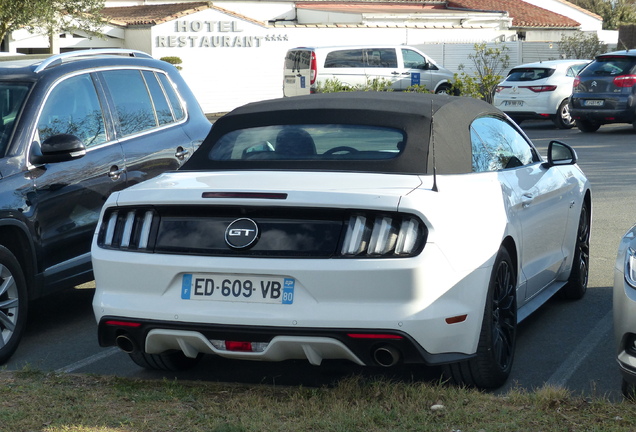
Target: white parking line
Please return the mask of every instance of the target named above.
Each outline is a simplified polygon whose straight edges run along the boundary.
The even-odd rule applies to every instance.
[[[83,367],[96,362],[103,359],[120,352],[120,349],[116,347],[111,347],[111,348],[71,364],[58,369],[54,372],[59,373],[70,373],[82,368]]]
[[[581,364],[606,336],[608,332],[611,332],[612,324],[612,310],[610,310],[575,348],[561,365],[551,376],[546,382],[546,384],[559,387],[565,387],[566,383],[576,371]]]

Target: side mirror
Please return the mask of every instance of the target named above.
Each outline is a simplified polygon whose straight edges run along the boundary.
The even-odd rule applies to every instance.
[[[40,144],[40,146],[33,146],[33,153],[31,156],[31,163],[36,164],[57,163],[71,160],[83,157],[86,153],[86,149],[82,141],[76,136],[68,134],[58,134],[50,137]]]
[[[549,143],[547,156],[548,158],[547,166],[550,167],[554,166],[571,165],[576,164],[577,160],[577,155],[574,149],[568,145],[559,141],[552,141]]]

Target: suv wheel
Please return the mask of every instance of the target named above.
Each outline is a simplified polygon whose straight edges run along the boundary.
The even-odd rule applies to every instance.
[[[576,120],[576,125],[581,132],[586,133],[591,133],[595,132],[599,129],[601,125],[598,123],[593,122],[584,120]]]
[[[25,326],[27,314],[27,293],[26,284],[20,264],[12,253],[5,246],[0,246],[0,364],[5,363],[15,351],[21,338]]]
[[[567,99],[562,101],[558,108],[556,115],[553,119],[555,124],[558,129],[568,129],[572,128],[575,124],[575,122],[572,118],[569,111],[568,101]]]

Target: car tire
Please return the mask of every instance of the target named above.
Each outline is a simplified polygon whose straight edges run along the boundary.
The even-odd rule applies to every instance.
[[[186,357],[183,352],[176,350],[172,350],[159,354],[150,354],[140,351],[135,351],[129,354],[130,358],[138,365],[146,369],[168,371],[181,371],[190,369],[198,363],[202,356],[202,353],[195,358]]]
[[[507,250],[503,246],[498,253],[493,268],[489,285],[483,320],[476,356],[466,361],[444,366],[444,374],[457,384],[484,389],[501,387],[509,377],[513,362],[516,343],[517,316],[516,293],[517,280],[516,269]]]
[[[589,258],[590,236],[590,218],[588,206],[585,201],[581,210],[577,232],[572,268],[567,284],[561,288],[559,293],[562,298],[574,300],[580,299],[585,295],[587,288],[589,273]]]
[[[26,324],[28,304],[28,293],[25,278],[21,266],[13,254],[5,246],[0,246],[0,364],[5,363],[13,354],[17,348],[23,333]]]
[[[435,94],[444,94],[451,95],[453,94],[452,90],[452,86],[447,84],[442,84],[436,89]]]
[[[574,120],[571,116],[569,112],[568,99],[562,101],[557,110],[557,112],[553,120],[555,126],[559,129],[569,129],[573,128],[576,124]]]
[[[621,392],[625,399],[631,401],[636,401],[636,385],[632,383],[629,382],[623,378],[622,380],[621,387]]]
[[[593,122],[585,120],[576,120],[575,123],[579,130],[584,133],[591,133],[595,132],[599,129],[601,125],[598,123]]]

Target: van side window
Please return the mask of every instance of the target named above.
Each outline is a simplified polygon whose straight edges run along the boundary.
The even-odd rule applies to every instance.
[[[103,72],[103,76],[113,99],[119,122],[121,136],[125,136],[133,134],[156,127],[157,123],[153,106],[147,87],[139,70],[115,70]]]
[[[361,68],[365,67],[363,57],[363,53],[362,49],[355,49],[353,50],[343,50],[333,51],[327,54],[324,67],[327,68],[338,68],[357,67]]]
[[[384,49],[369,49],[365,50],[365,54],[367,62],[367,67],[375,67],[382,68],[380,67],[391,68],[397,68],[397,58],[396,53],[394,48],[388,48]]]
[[[405,68],[425,70],[428,62],[425,57],[415,51],[407,49],[402,49],[402,55]]]
[[[107,140],[102,111],[93,81],[89,74],[82,74],[67,79],[56,85],[49,95],[44,105],[37,124],[40,142],[52,136],[62,134],[70,134],[80,138],[87,148],[103,143]]]

